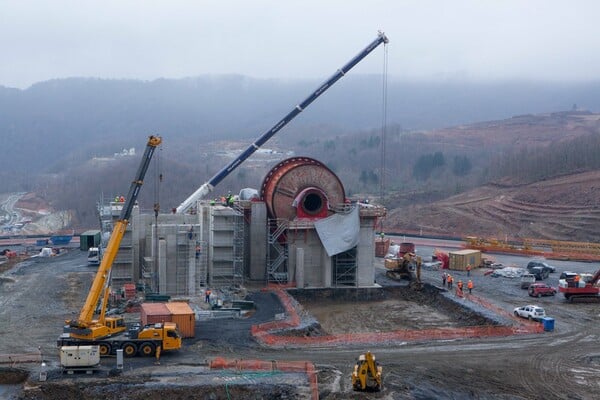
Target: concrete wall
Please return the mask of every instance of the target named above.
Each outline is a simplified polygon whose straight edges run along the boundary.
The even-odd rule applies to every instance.
[[[292,270],[295,270],[297,275],[299,266],[296,259],[297,249],[300,248],[304,250],[304,270],[302,274],[305,287],[323,287],[331,284],[331,260],[327,255],[317,234],[314,229],[304,229],[296,231],[288,231],[288,265],[293,266]],[[296,276],[290,276],[288,281],[295,281]]]
[[[375,281],[375,275],[373,262],[374,256],[374,220],[370,218],[362,218],[361,221],[359,235],[359,243],[357,247],[357,286],[361,287],[374,285]]]
[[[249,228],[249,235],[247,236],[248,244],[247,249],[250,251],[245,254],[249,254],[249,278],[252,280],[265,280],[267,240],[267,214],[265,202],[252,202],[251,207],[251,214]]]

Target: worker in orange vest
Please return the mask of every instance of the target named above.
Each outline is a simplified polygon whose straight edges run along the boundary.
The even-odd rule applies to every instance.
[[[473,285],[473,284],[472,280],[469,280],[467,284],[467,287],[470,295],[472,293]]]
[[[447,279],[448,289],[452,289],[453,277],[449,274],[448,273]]]
[[[575,287],[579,287],[580,276],[577,274],[576,276],[575,274],[574,281],[574,285]]]

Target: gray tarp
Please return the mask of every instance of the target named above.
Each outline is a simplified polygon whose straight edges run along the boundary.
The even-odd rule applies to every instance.
[[[352,211],[347,214],[335,214],[331,216],[314,222],[314,225],[327,253],[330,257],[353,248],[359,243],[359,231],[360,227],[359,212],[359,207],[355,206]]]

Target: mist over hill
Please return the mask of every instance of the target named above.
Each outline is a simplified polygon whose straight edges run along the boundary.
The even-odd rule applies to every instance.
[[[77,78],[42,82],[23,90],[0,87],[0,131],[4,146],[0,150],[0,177],[3,182],[3,192],[36,192],[56,208],[75,210],[77,224],[90,227],[95,223],[95,205],[101,195],[112,196],[128,188],[139,158],[113,158],[115,152],[134,147],[141,153],[148,134],[160,134],[164,140],[157,157],[157,166],[148,171],[146,186],[140,196],[140,205],[150,209],[159,196],[164,210],[176,206],[259,136],[270,129],[322,82],[262,80],[232,75],[150,81],[85,79]],[[539,163],[526,167],[514,157],[542,161],[546,153],[531,155],[531,147],[537,147],[564,154],[555,144],[568,139],[598,133],[598,117],[585,112],[562,113],[558,110],[600,110],[600,83],[570,84],[531,82],[415,82],[389,81],[387,104],[387,165],[381,164],[382,82],[379,76],[353,75],[341,80],[312,104],[265,145],[280,151],[316,158],[328,165],[343,181],[348,195],[378,195],[384,179],[388,195],[387,206],[392,207],[445,198],[493,180],[516,179],[510,166],[520,166],[517,171],[532,171],[530,175],[545,178],[557,173],[536,167]],[[262,160],[255,154],[219,185],[218,191],[237,190],[244,187],[259,187],[263,177],[277,160]],[[586,139],[578,147],[596,149],[596,142]],[[596,167],[589,163],[571,167],[585,170]],[[158,190],[158,175],[164,177]],[[530,176],[516,178],[530,182]]]
[[[5,145],[0,151],[0,170],[12,173],[46,171],[52,170],[65,156],[86,159],[89,155],[112,153],[113,149],[135,146],[148,134],[160,134],[172,141],[191,141],[200,144],[209,140],[253,139],[271,127],[311,93],[322,82],[264,80],[232,75],[228,76],[207,76],[177,80],[160,79],[155,81],[111,80],[75,78],[42,82],[23,90],[0,87],[0,131]],[[519,114],[548,112],[571,109],[573,105],[593,111],[600,109],[600,82],[588,83],[503,82],[489,83],[457,82],[405,82],[390,79],[388,83],[387,121],[408,130],[424,130],[474,122],[506,118]],[[382,81],[380,76],[349,75],[325,93],[291,123],[290,127],[306,136],[323,136],[382,127]]]

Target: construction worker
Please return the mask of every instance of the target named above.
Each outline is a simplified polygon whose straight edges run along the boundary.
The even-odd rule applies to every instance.
[[[448,289],[452,289],[453,277],[449,274],[448,273],[447,279]]]
[[[470,276],[471,268],[472,268],[470,264],[468,264],[466,268],[468,278]]]
[[[469,280],[467,284],[467,287],[470,295],[472,293],[473,285],[473,284],[472,280]]]
[[[446,282],[447,276],[446,272],[443,272],[442,275],[442,286],[444,287],[446,286]]]
[[[210,299],[211,291],[209,288],[207,288],[205,294],[205,303],[210,303]]]
[[[574,287],[579,287],[580,276],[578,273],[576,276],[575,274],[574,281]]]
[[[227,198],[227,205],[228,207],[232,207],[233,205],[234,199],[233,195],[229,192]]]
[[[123,195],[121,195],[119,199],[119,203],[120,201],[121,203],[125,202],[125,199]]]
[[[216,204],[216,199],[213,199],[210,201],[210,205],[213,206]]]
[[[462,295],[463,285],[462,279],[461,281],[460,279],[457,283],[457,293],[460,297]]]
[[[116,195],[114,201],[115,202],[119,202],[119,195]]]

